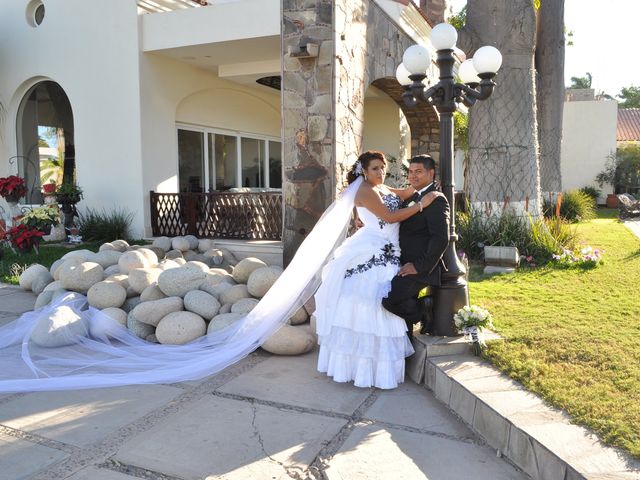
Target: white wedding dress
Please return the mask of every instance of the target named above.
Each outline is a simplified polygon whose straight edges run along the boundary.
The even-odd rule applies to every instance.
[[[395,388],[404,378],[405,358],[414,352],[407,335],[407,327],[404,320],[383,308],[381,302],[391,288],[391,280],[397,273],[400,265],[399,234],[399,223],[388,224],[365,208],[357,206],[358,216],[365,225],[335,250],[333,258],[324,268],[322,274],[322,283],[315,296],[318,340],[320,345],[318,371],[325,372],[337,382],[347,382],[353,380],[357,387],[377,387],[383,389]],[[381,197],[388,209],[393,210],[399,209],[401,201],[395,194],[386,194]]]

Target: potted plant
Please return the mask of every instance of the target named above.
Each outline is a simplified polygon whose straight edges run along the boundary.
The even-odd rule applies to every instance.
[[[25,196],[27,192],[26,185],[24,179],[18,176],[12,175],[10,176],[0,178],[0,196],[6,199],[7,202],[16,204],[19,200],[19,199]]]
[[[57,202],[62,206],[62,211],[64,215],[64,226],[67,231],[73,227],[73,218],[78,214],[75,206],[83,197],[83,192],[81,188],[74,183],[63,183],[57,187],[55,194]]]
[[[42,191],[45,196],[54,196],[56,193],[57,187],[56,182],[52,181],[43,185],[42,186]]]
[[[19,220],[19,223],[35,228],[47,235],[50,233],[52,227],[60,223],[60,210],[58,206],[54,204],[50,205],[44,205],[33,209],[24,214]]]
[[[21,253],[28,253],[34,248],[38,251],[39,242],[44,233],[33,227],[23,224],[19,224],[11,228],[5,233],[3,240],[8,240],[11,246]]]
[[[626,193],[640,186],[640,146],[634,145],[619,148],[616,152],[609,155],[604,169],[596,176],[596,180],[600,187],[607,183],[612,185],[614,189],[614,193],[607,196],[607,206],[611,208],[616,208],[619,206],[616,194]]]

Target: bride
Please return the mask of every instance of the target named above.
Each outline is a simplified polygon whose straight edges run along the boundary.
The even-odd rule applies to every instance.
[[[390,188],[384,185],[386,162],[383,152],[369,151],[361,154],[348,175],[349,184],[359,183],[355,199],[358,216],[365,225],[335,250],[333,258],[322,271],[322,283],[315,296],[318,340],[320,345],[318,370],[326,373],[338,382],[354,381],[355,386],[362,387],[394,388],[404,380],[405,357],[410,356],[414,351],[408,338],[406,321],[382,308],[382,300],[389,292],[392,280],[400,268],[399,222],[408,218],[430,204],[441,193],[433,192],[423,197],[420,203],[400,209],[401,202],[416,193],[412,187],[400,190]]]
[[[383,154],[368,152],[353,170],[352,182],[326,211],[300,247],[288,267],[252,311],[229,327],[206,335],[186,345],[165,345],[149,343],[137,337],[108,316],[88,305],[85,297],[76,293],[67,294],[41,309],[23,314],[19,319],[0,328],[0,392],[47,391],[105,387],[136,384],[167,383],[199,379],[218,372],[248,355],[279,329],[318,289],[321,271],[325,278],[318,302],[322,310],[318,331],[322,339],[321,362],[329,363],[336,380],[347,381],[355,361],[369,362],[370,366],[354,372],[376,372],[356,384],[374,384],[389,388],[402,379],[402,360],[412,349],[405,339],[400,318],[384,312],[379,302],[397,269],[394,258],[398,255],[397,227],[389,224],[406,218],[426,206],[427,202],[398,210],[400,199],[411,193],[406,191],[391,192],[382,185],[385,163]],[[64,332],[67,336],[59,347],[42,347],[31,340],[31,335],[42,318],[51,319],[70,314],[79,316],[91,335]],[[362,288],[360,300],[352,306],[353,318],[348,323],[350,296],[336,294],[335,309],[329,305],[332,296],[343,283],[346,287]],[[355,204],[366,226],[342,245]],[[372,268],[363,273],[369,262],[377,263],[386,258],[389,265]],[[353,350],[347,351],[343,348],[348,341],[355,342]],[[335,252],[333,262],[323,271],[323,267]]]

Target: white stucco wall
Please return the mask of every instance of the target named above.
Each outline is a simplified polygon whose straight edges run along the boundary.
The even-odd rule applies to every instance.
[[[364,122],[362,151],[371,150],[379,150],[400,160],[405,160],[410,154],[410,133],[408,124],[404,115],[397,104],[385,94],[376,89],[376,97],[365,97],[364,110]],[[372,90],[376,87],[368,87]]]
[[[564,103],[563,130],[561,161],[562,189],[566,191],[587,186],[598,186],[595,180],[596,175],[603,170],[608,155],[616,150],[617,105],[615,101],[576,101]],[[599,201],[603,203],[607,193],[613,193],[613,188],[609,185],[603,185],[603,196]]]
[[[70,101],[74,119],[74,135],[78,184],[85,190],[85,197],[78,207],[110,208],[117,206],[124,206],[134,213],[133,232],[137,237],[143,233],[143,197],[142,182],[138,56],[138,18],[135,2],[128,0],[113,0],[98,3],[85,0],[47,0],[44,21],[36,29],[27,23],[25,13],[26,2],[11,0],[0,0],[0,99],[6,109],[0,135],[0,176],[17,172],[8,165],[7,159],[17,153],[15,120],[19,104],[27,90],[40,80],[53,80],[62,86]]]
[[[220,79],[212,72],[187,65],[159,54],[141,54],[140,65],[142,88],[141,97],[143,180],[145,206],[149,201],[149,191],[178,192],[178,154],[176,122],[221,129],[279,137],[281,120],[280,103],[280,92],[262,87],[250,87]],[[150,236],[150,222],[148,206],[145,211],[145,234]]]

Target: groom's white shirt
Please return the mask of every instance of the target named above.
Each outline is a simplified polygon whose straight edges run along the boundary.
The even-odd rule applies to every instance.
[[[417,192],[421,197],[427,189],[430,188],[433,183],[433,181],[426,186]]]

